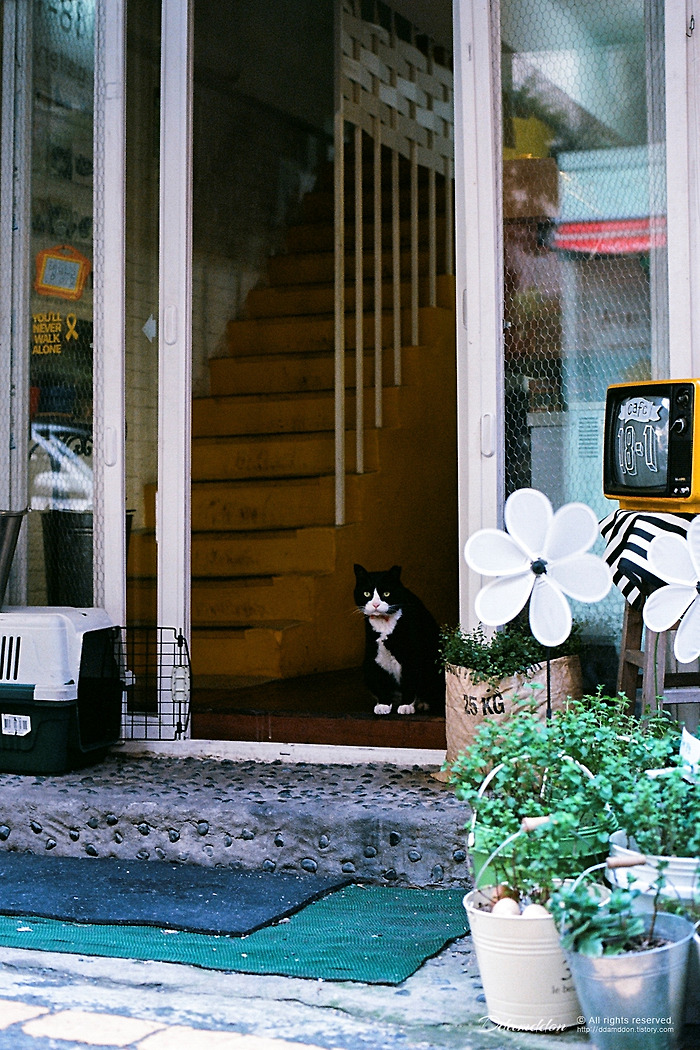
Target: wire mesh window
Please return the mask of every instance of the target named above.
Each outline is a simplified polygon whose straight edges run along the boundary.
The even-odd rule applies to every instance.
[[[30,19],[33,61],[30,100],[31,145],[30,232],[27,283],[31,286],[28,383],[29,444],[28,451],[28,503],[38,514],[29,516],[27,596],[31,604],[92,606],[92,576],[93,475],[92,464],[93,384],[93,130],[94,12],[91,3],[39,4],[27,5],[26,17]]]
[[[544,0],[505,0],[501,5],[500,47],[504,184],[504,305],[505,493],[530,484],[546,493],[555,506],[577,499],[591,505],[600,518],[615,508],[602,496],[602,444],[605,391],[610,383],[664,376],[668,368],[664,100],[663,3],[659,0],[560,0],[554,5]],[[608,615],[611,626],[620,624],[616,597],[608,613],[596,606],[596,631]]]

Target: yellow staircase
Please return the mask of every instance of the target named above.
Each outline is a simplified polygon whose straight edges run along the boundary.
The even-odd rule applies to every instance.
[[[269,260],[269,286],[249,292],[245,319],[228,323],[224,355],[210,361],[211,395],[194,400],[192,466],[192,668],[199,683],[288,677],[359,665],[362,655],[363,627],[353,607],[354,561],[375,569],[401,562],[405,583],[418,592],[439,619],[454,622],[457,612],[457,542],[454,311],[454,280],[438,278],[438,307],[420,309],[420,346],[403,349],[403,385],[392,386],[393,352],[384,350],[383,428],[373,428],[374,391],[365,389],[365,474],[354,471],[354,287],[348,286],[346,335],[347,357],[347,453],[346,526],[334,526],[333,259],[332,195],[322,188],[303,200],[303,222],[289,231],[288,253]],[[153,532],[148,531],[132,546],[129,617],[146,621],[155,617],[155,581],[146,568],[155,564]],[[373,316],[365,315],[365,376],[373,376]],[[392,340],[393,320],[389,311],[383,317],[384,345]],[[407,275],[410,259],[404,247],[401,267]],[[403,311],[403,333],[407,342],[409,311]],[[409,286],[404,282],[401,302],[409,304]],[[373,273],[373,257],[366,253],[366,273]],[[347,256],[347,273],[354,273],[354,258]],[[427,250],[421,250],[421,271],[426,269]],[[402,241],[409,239],[407,224],[402,222]],[[391,238],[389,224],[382,230],[385,243]],[[368,280],[365,300],[372,302],[372,289]],[[367,227],[365,244],[372,244],[372,229]],[[383,301],[392,302],[387,283]]]

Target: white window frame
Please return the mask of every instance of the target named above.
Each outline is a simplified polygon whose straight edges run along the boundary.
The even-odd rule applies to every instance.
[[[189,643],[191,630],[191,469],[192,279],[192,0],[163,0],[161,28],[161,85],[159,299],[158,488],[156,501],[157,587],[158,625],[181,631]]]
[[[691,9],[684,0],[667,0],[665,7],[666,95],[667,230],[669,285],[669,374],[671,378],[700,377],[700,199],[700,120],[698,116],[700,101],[700,24],[691,27]]]
[[[93,515],[94,551],[93,588],[95,605],[105,609],[116,625],[126,623],[125,480],[125,161],[126,126],[125,121],[125,0],[100,0],[96,8],[95,39],[95,184],[100,192],[95,193],[94,408],[94,511]]]
[[[460,620],[465,627],[475,626],[474,599],[482,581],[469,570],[460,554],[468,536],[480,528],[498,525],[503,499],[503,450],[504,444],[502,349],[503,332],[501,161],[500,131],[496,115],[501,111],[493,90],[501,75],[492,45],[494,24],[500,23],[500,0],[454,0],[455,146],[455,191],[457,310],[458,460],[460,559]],[[665,0],[667,213],[670,363],[670,377],[700,377],[700,19],[693,29],[685,0]]]
[[[503,311],[501,248],[502,207],[500,196],[500,135],[496,126],[493,89],[500,71],[494,66],[492,42],[492,19],[499,17],[498,5],[485,0],[454,0],[455,166],[455,232],[457,308],[458,482],[460,565],[460,623],[467,628],[475,626],[474,600],[482,581],[468,569],[461,554],[468,536],[480,528],[497,526],[503,483],[502,315]]]

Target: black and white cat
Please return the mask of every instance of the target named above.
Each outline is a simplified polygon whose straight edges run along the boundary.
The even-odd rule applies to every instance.
[[[366,647],[363,667],[365,684],[376,700],[374,714],[387,715],[395,711],[402,716],[429,709],[436,711],[444,709],[445,691],[444,673],[439,664],[439,629],[436,622],[419,598],[403,585],[400,578],[401,568],[395,565],[387,571],[370,572],[355,564],[356,583],[354,595],[357,608],[365,617]]]

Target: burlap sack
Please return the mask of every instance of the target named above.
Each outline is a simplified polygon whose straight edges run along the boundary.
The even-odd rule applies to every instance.
[[[469,669],[450,665],[446,669],[446,761],[451,766],[460,753],[473,742],[478,727],[486,719],[504,723],[524,699],[533,699],[538,712],[544,719],[547,705],[546,664],[541,664],[531,676],[517,675],[501,681],[496,688],[490,683],[472,681]],[[550,666],[550,689],[552,710],[563,709],[568,698],[580,699],[583,691],[579,656],[569,656],[552,660]],[[450,777],[448,771],[441,771],[434,777],[444,782]],[[532,685],[543,686],[533,690]]]

